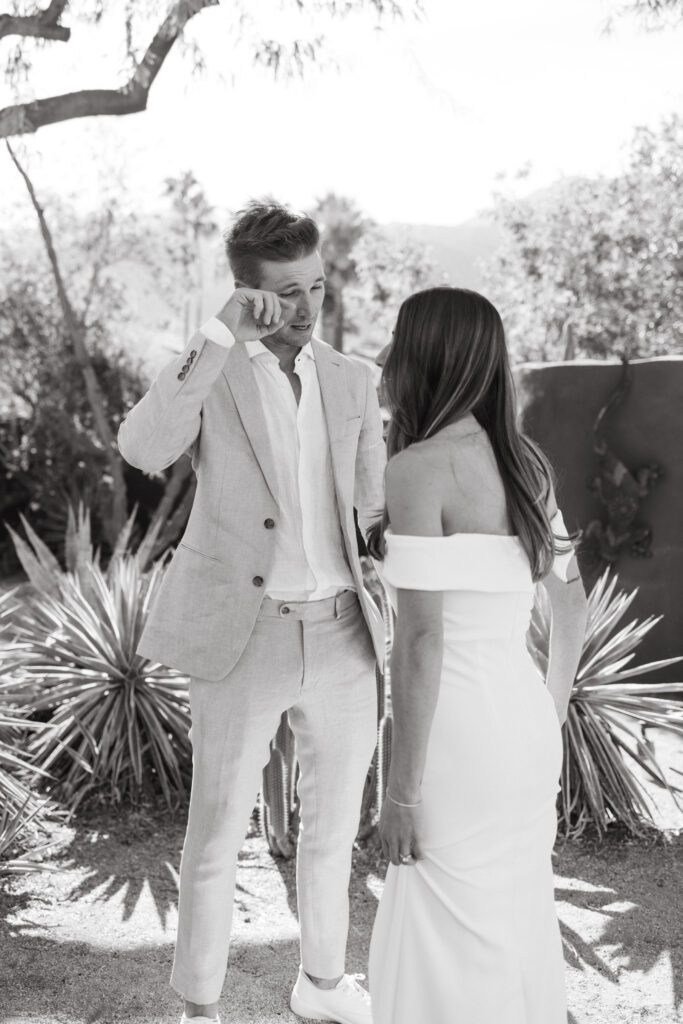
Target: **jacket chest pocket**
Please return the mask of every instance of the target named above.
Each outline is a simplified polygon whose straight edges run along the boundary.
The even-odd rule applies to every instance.
[[[359,416],[348,417],[343,427],[342,437],[353,437],[359,435],[362,422],[362,416],[358,415]]]

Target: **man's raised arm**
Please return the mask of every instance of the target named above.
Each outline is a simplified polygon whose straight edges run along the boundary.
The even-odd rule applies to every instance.
[[[200,433],[202,404],[225,365],[229,349],[236,343],[259,339],[282,327],[282,304],[274,293],[253,289],[237,288],[220,312],[195,333],[181,355],[165,366],[146,394],[130,411],[120,425],[118,436],[119,450],[128,463],[148,473],[158,472],[174,463],[195,441]]]

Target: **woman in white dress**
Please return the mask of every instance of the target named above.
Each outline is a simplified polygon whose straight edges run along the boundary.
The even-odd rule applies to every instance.
[[[383,373],[383,386],[391,412],[384,520],[370,544],[398,616],[390,671],[395,740],[380,827],[382,845],[391,861],[372,936],[369,976],[375,1024],[567,1024],[563,953],[554,902],[551,853],[556,833],[556,799],[562,759],[561,733],[585,627],[586,599],[567,533],[555,503],[550,466],[536,446],[517,431],[513,385],[500,316],[490,302],[474,292],[439,287],[412,295],[401,307]],[[527,653],[525,639],[537,583],[549,592],[553,616],[550,664],[544,681]]]

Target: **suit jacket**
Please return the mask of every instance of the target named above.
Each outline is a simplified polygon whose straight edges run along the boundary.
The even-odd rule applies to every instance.
[[[139,654],[195,677],[219,681],[237,664],[254,627],[267,586],[279,514],[274,460],[278,454],[271,450],[257,385],[247,350],[241,342],[226,350],[197,331],[182,354],[163,369],[153,385],[122,422],[118,436],[119,450],[129,463],[148,473],[158,472],[189,452],[197,478],[197,489],[187,527],[168,568],[142,634]],[[364,511],[383,507],[383,475],[386,457],[378,401],[369,368],[342,355],[318,339],[311,340],[327,423],[342,535],[363,612],[381,665],[385,654],[384,627],[377,607],[363,585],[353,513],[358,508],[362,525]]]

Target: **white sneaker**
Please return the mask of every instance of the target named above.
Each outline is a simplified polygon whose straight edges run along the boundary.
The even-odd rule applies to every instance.
[[[220,1024],[220,1018],[218,1015],[214,1018],[210,1018],[205,1016],[199,1016],[188,1018],[184,1012],[183,1013],[181,1019],[180,1024]]]
[[[334,989],[322,989],[313,984],[300,967],[298,976],[291,995],[290,1006],[293,1012],[301,1017],[316,1020],[335,1022],[339,1024],[372,1024],[371,1002],[369,993],[359,984],[355,977],[345,974]]]

